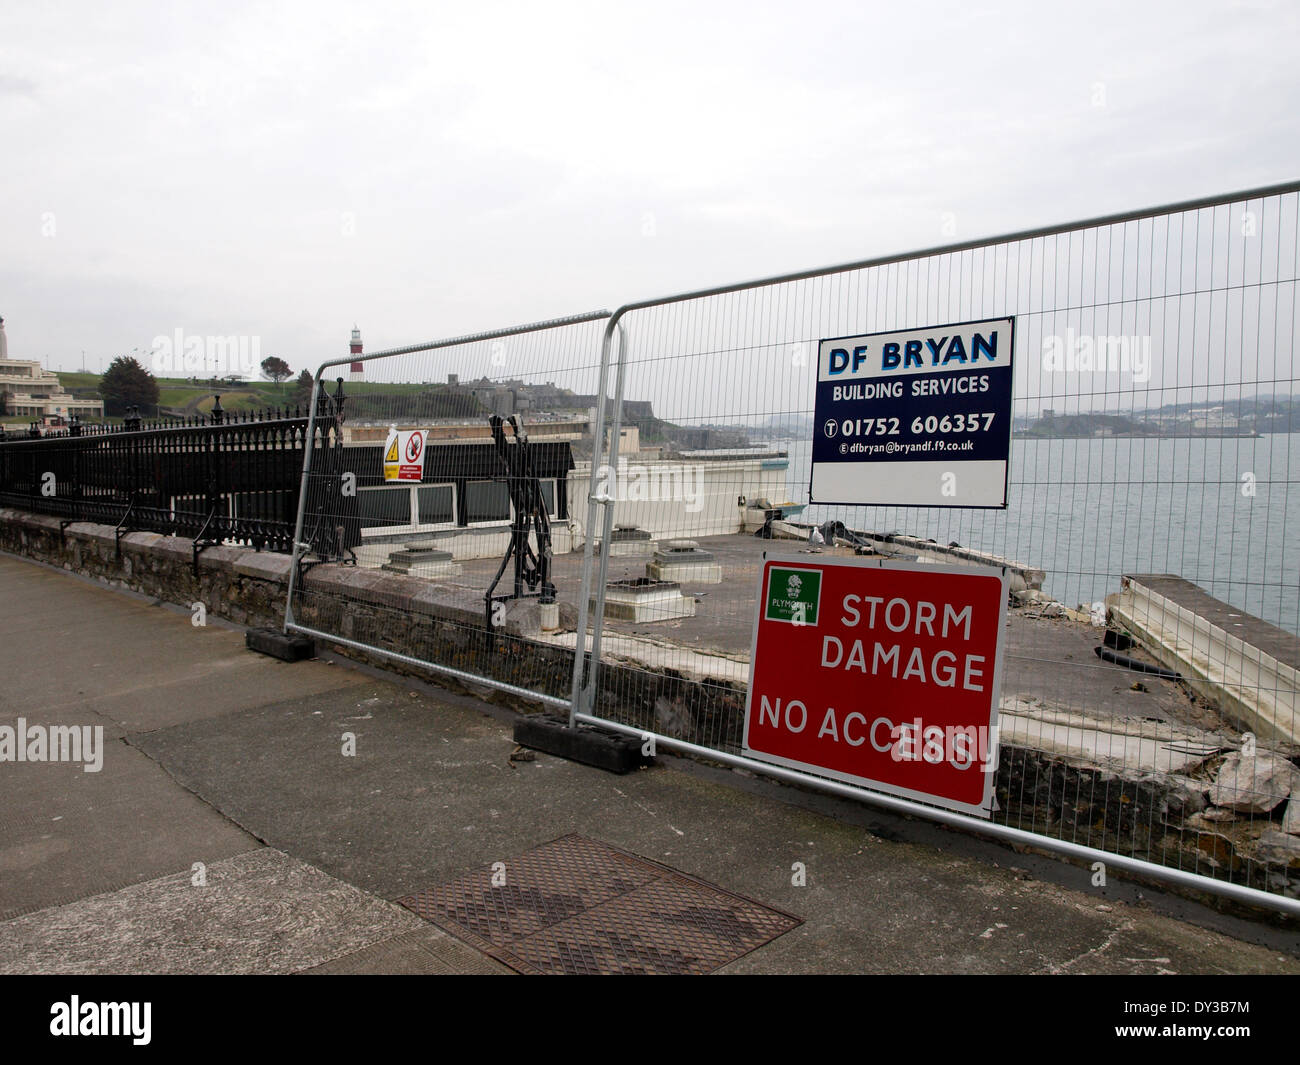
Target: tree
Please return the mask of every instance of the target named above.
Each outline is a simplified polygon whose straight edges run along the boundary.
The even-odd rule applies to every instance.
[[[155,377],[132,356],[120,356],[114,359],[100,379],[99,391],[105,405],[105,414],[111,416],[124,415],[129,407],[136,406],[142,408],[142,413],[152,407],[156,413],[159,396],[159,387]]]
[[[314,379],[311,372],[304,369],[296,380],[293,398],[294,403],[305,408],[310,402]]]
[[[291,369],[285,361],[275,356],[269,356],[260,363],[263,376],[274,382],[279,383],[293,375]]]

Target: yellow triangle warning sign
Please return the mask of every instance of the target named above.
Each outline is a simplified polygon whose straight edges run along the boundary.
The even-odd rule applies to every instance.
[[[384,457],[384,462],[389,463],[395,463],[399,461],[398,454],[398,438],[393,437]]]

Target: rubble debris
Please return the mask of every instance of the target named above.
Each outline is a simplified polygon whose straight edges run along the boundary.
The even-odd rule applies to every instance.
[[[1300,868],[1300,838],[1283,832],[1268,829],[1258,838],[1256,845],[1258,855],[1265,861],[1285,864],[1294,868]]]
[[[1122,654],[1117,653],[1102,645],[1098,645],[1094,650],[1095,654],[1102,660],[1138,672],[1152,675],[1165,679],[1182,680],[1181,674],[1161,667],[1152,665]]]
[[[1269,813],[1290,795],[1300,776],[1294,766],[1284,758],[1261,752],[1249,756],[1235,751],[1225,759],[1211,787],[1209,797],[1212,805],[1242,812],[1257,813]]]
[[[1300,774],[1298,774],[1296,783],[1291,790],[1283,816],[1281,830],[1286,833],[1300,835]]]

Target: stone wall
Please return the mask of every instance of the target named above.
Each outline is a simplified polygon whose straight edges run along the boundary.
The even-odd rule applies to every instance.
[[[123,534],[119,557],[114,527],[78,521],[61,533],[59,518],[0,508],[0,550],[32,558],[102,581],[108,585],[188,607],[201,601],[208,612],[248,627],[280,627],[283,622],[285,591],[289,568],[289,556],[240,548],[210,547],[200,554],[199,577],[194,578],[192,540],[149,532],[135,532]]]

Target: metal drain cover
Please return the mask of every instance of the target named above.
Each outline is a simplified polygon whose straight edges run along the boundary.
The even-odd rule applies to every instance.
[[[801,924],[803,920],[659,864],[580,835],[569,834],[506,862],[493,887],[493,870],[468,874],[453,882],[397,900],[403,906],[521,972],[535,974],[696,974],[712,972]]]

